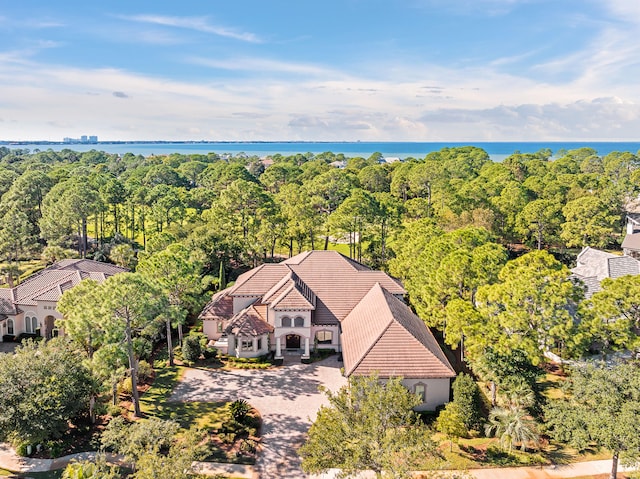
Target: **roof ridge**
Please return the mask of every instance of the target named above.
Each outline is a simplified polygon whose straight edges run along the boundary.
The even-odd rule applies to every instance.
[[[377,343],[380,339],[386,332],[394,321],[393,314],[390,314],[390,318],[388,322],[384,328],[381,328],[380,334],[375,337],[375,340],[370,343],[358,360],[354,362],[354,364],[349,371],[345,371],[345,376],[348,377],[360,364]],[[377,286],[381,291],[384,295],[384,290],[380,284],[381,283],[376,282],[372,287],[354,307],[352,311],[356,309],[367,295]],[[349,313],[344,319],[348,318],[351,313]]]
[[[284,286],[289,279],[292,279],[290,275],[295,274],[289,267],[289,272],[286,274],[271,287],[263,296],[263,300],[268,301],[278,290]]]
[[[76,271],[62,270],[52,270],[55,271],[62,271],[66,273],[66,275],[57,280],[57,282],[52,285],[52,283],[49,283],[45,286],[29,294],[24,296],[20,301],[27,299],[31,299],[36,297],[43,293],[55,288],[55,286],[60,284],[60,282],[64,280],[73,275]],[[22,284],[16,286],[15,289],[24,284],[25,283],[20,283]]]

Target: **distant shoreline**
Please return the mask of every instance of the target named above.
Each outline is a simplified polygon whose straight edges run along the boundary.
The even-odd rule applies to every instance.
[[[427,154],[447,148],[472,146],[483,149],[493,161],[501,161],[515,153],[534,153],[548,148],[553,155],[562,150],[572,150],[584,147],[593,148],[598,155],[605,156],[614,151],[637,153],[640,149],[640,142],[603,141],[599,142],[576,141],[522,142],[386,142],[362,141],[218,141],[192,140],[177,141],[167,140],[116,141],[107,141],[70,143],[50,141],[0,141],[0,146],[17,149],[22,148],[44,151],[48,150],[59,151],[68,149],[82,153],[93,150],[99,150],[111,154],[123,155],[129,153],[137,155],[152,156],[175,154],[191,155],[215,153],[222,155],[239,155],[265,157],[279,154],[285,156],[310,153],[314,155],[329,152],[346,157],[368,157],[375,153],[379,153],[388,158],[406,159],[411,158],[424,158]]]

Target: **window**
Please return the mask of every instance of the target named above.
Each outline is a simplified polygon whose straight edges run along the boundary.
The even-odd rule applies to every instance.
[[[25,329],[27,333],[35,333],[38,328],[38,319],[34,316],[25,316]]]
[[[218,333],[222,333],[223,331],[223,325],[222,321],[217,321],[217,331]]]
[[[333,334],[332,331],[317,331],[316,334],[316,340],[317,344],[331,344],[332,342],[332,338]]]
[[[262,350],[263,344],[263,338],[258,338],[257,344],[257,348],[258,350]]]
[[[291,327],[292,325],[292,323],[291,318],[284,316],[286,317],[282,317],[281,322],[282,327]]]
[[[7,322],[7,334],[10,335],[14,335],[14,323],[13,319],[8,319]]]
[[[299,316],[294,319],[294,326],[297,327],[303,327],[304,325],[304,318]]]
[[[253,351],[253,340],[249,339],[250,340],[243,339],[241,342],[241,350],[244,351]]]
[[[423,383],[419,383],[414,386],[414,393],[420,397],[423,403],[426,402],[426,385],[422,384]]]

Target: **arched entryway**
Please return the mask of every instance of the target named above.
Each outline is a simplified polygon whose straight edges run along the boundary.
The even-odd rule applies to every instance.
[[[286,349],[300,349],[301,345],[301,338],[299,335],[295,334],[290,334],[286,336]]]
[[[54,334],[55,324],[55,318],[50,315],[45,317],[44,322],[44,336],[47,340],[52,338]]]

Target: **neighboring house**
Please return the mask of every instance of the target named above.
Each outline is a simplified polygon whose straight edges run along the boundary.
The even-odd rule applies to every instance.
[[[622,244],[623,253],[636,259],[640,259],[640,213],[628,213],[627,218],[627,232]]]
[[[407,387],[423,397],[423,404],[417,409],[432,410],[448,401],[451,379],[455,372],[430,331],[404,302],[405,289],[384,272],[373,270],[334,251],[310,251],[276,264],[264,264],[241,275],[233,286],[215,294],[201,313],[204,333],[220,345],[225,344],[228,353],[240,357],[256,357],[273,351],[276,358],[282,358],[285,351],[308,359],[312,349],[328,348],[343,353],[345,375],[367,375],[375,371],[383,378],[402,376]]]
[[[589,298],[595,293],[601,290],[600,284],[603,279],[608,278],[616,278],[627,275],[636,275],[640,274],[640,262],[636,259],[627,255],[622,256],[606,252],[589,247],[585,247],[577,257],[577,265],[571,270],[574,276],[583,282],[585,286],[585,297]]]
[[[6,337],[16,337],[23,333],[28,333],[50,338],[58,333],[54,323],[56,319],[62,318],[61,314],[56,310],[57,302],[65,291],[72,288],[84,279],[89,278],[102,282],[108,277],[127,270],[115,265],[84,259],[67,259],[58,262],[32,275],[13,288],[0,288],[0,342]]]

